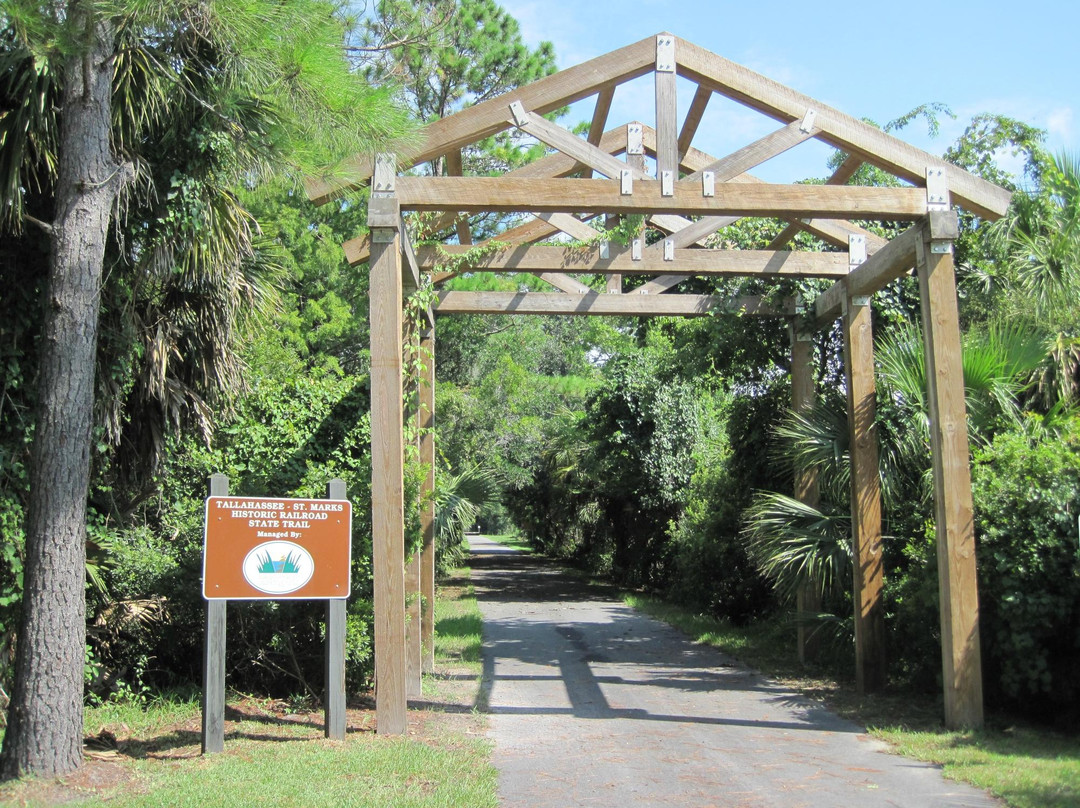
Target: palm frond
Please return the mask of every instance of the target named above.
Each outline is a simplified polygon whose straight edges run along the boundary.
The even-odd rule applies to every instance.
[[[751,557],[763,575],[770,579],[780,597],[791,600],[803,586],[812,586],[823,594],[837,591],[850,574],[852,560],[850,538],[850,515],[842,512],[827,513],[790,497],[775,492],[759,492],[744,515],[746,525],[743,531]]]

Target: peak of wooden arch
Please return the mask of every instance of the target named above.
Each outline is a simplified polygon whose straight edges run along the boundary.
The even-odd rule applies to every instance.
[[[399,165],[403,168],[451,154],[486,137],[517,125],[509,104],[518,100],[524,109],[539,116],[593,95],[597,100],[591,143],[598,145],[612,94],[617,86],[652,72],[677,74],[695,83],[697,90],[682,132],[660,131],[661,149],[678,150],[680,156],[688,149],[696,126],[712,93],[718,93],[786,124],[803,121],[808,111],[813,111],[812,136],[917,186],[924,187],[927,167],[943,170],[954,201],[967,210],[989,220],[1004,215],[1010,200],[1009,192],[829,106],[673,35],[660,33],[552,75],[429,124],[421,129],[416,142],[398,147]],[[373,159],[369,156],[358,156],[348,161],[337,177],[308,181],[308,193],[313,202],[322,203],[347,190],[365,184],[373,174]],[[666,65],[657,47],[660,40],[670,42],[673,57]],[[657,161],[671,163],[674,155],[659,153]],[[676,125],[673,119],[660,123],[670,128]]]

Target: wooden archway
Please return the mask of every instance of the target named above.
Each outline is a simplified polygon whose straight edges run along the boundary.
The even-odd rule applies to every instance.
[[[406,568],[404,559],[402,297],[430,278],[436,285],[450,275],[438,271],[447,254],[466,254],[473,240],[462,213],[519,211],[535,218],[497,236],[500,246],[463,268],[471,272],[524,272],[539,276],[556,290],[550,293],[440,292],[422,341],[433,352],[435,314],[492,313],[657,316],[698,316],[720,307],[791,318],[793,405],[805,407],[813,397],[807,322],[820,329],[842,318],[851,441],[857,683],[864,693],[878,689],[885,681],[880,499],[870,299],[882,287],[913,269],[918,273],[928,376],[940,589],[945,721],[949,727],[981,727],[983,716],[971,487],[953,255],[958,226],[954,203],[986,219],[1000,218],[1009,206],[1009,193],[875,128],[665,32],[426,125],[419,146],[400,149],[402,168],[444,157],[450,176],[400,176],[392,156],[355,159],[350,182],[311,182],[309,195],[322,203],[346,188],[370,181],[369,235],[344,245],[350,263],[370,263],[373,544],[378,732],[390,735],[405,732],[407,697],[419,693],[420,671],[431,664],[431,607],[434,592],[433,507],[426,506],[424,552]],[[688,277],[705,275],[834,279],[833,285],[812,303],[812,317],[797,317],[794,302],[770,307],[759,299],[728,301],[670,291]],[[782,123],[776,131],[719,160],[692,147],[695,134],[712,94],[724,95]],[[499,177],[461,177],[461,148],[513,126],[554,149],[548,157]],[[825,186],[767,184],[748,174],[755,166],[813,137],[849,154]],[[665,237],[651,246],[638,239],[628,246],[598,243],[582,248],[535,245],[558,234],[595,243],[598,233],[586,223],[595,216],[642,215]],[[635,122],[603,132],[616,87],[650,72],[655,81],[655,128]],[[704,249],[706,237],[743,216],[778,218],[788,225],[765,251]],[[457,246],[413,249],[401,218],[408,211],[437,211],[431,231],[455,227]],[[589,137],[582,140],[541,115],[589,96],[597,97]],[[843,185],[864,162],[874,165],[909,183],[901,187],[856,187]],[[853,223],[851,218],[911,222],[909,229],[887,242]],[[784,250],[801,229],[845,250],[826,254]],[[677,75],[697,85],[687,116],[679,126],[676,101]],[[415,417],[432,423],[434,371],[430,360],[423,369],[424,402]],[[606,291],[598,293],[571,276],[580,273],[607,275]],[[809,501],[817,496],[813,478],[796,480],[797,496]],[[622,277],[635,273],[652,279],[624,294]],[[420,459],[434,467],[434,447],[427,436]],[[406,601],[418,604],[407,622]],[[647,172],[646,156],[655,160],[655,173]]]

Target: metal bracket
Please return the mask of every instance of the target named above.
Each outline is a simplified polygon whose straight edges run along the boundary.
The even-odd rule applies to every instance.
[[[663,261],[674,261],[675,245],[674,240],[670,239],[665,239],[663,245]]]
[[[860,307],[865,307],[870,305],[871,297],[870,295],[855,295],[850,298],[851,306]]]
[[[371,185],[371,195],[386,195],[393,194],[395,190],[396,172],[396,156],[390,153],[380,153],[376,155],[374,170]]]
[[[865,235],[860,234],[850,234],[848,239],[849,243],[849,267],[855,267],[865,262],[867,258],[867,248]]]
[[[795,297],[795,314],[798,315],[805,313],[806,309],[806,302],[804,298],[800,296]]]
[[[396,231],[390,228],[385,228],[379,227],[371,230],[371,239],[372,243],[391,243],[396,235]]]
[[[814,127],[814,121],[816,117],[816,112],[813,108],[808,108],[805,113],[799,128],[801,133],[810,134]]]
[[[602,260],[610,260],[610,247],[609,242],[605,241],[601,241],[599,244],[599,258]]]
[[[661,183],[661,195],[664,197],[670,197],[674,196],[674,173],[670,170],[663,170],[660,177]]]
[[[702,189],[703,197],[715,197],[715,174],[711,171],[706,171],[702,173]]]
[[[642,250],[643,248],[642,239],[633,239],[631,243],[631,261],[642,261]]]
[[[529,124],[531,121],[530,117],[520,100],[516,100],[508,104],[517,127],[523,127]]]
[[[627,126],[627,155],[644,155],[643,125],[639,123],[629,123]]]
[[[633,171],[630,169],[622,169],[620,172],[620,179],[621,195],[632,195],[633,191]]]
[[[796,342],[812,342],[814,338],[814,334],[810,332],[796,331]]]
[[[658,35],[656,41],[656,72],[675,72],[676,68],[675,57],[675,38],[671,35]]]
[[[931,254],[951,254],[953,251],[953,243],[950,241],[930,241],[930,250]]]
[[[949,210],[951,205],[950,194],[947,177],[944,169],[930,166],[926,170],[927,211]]]

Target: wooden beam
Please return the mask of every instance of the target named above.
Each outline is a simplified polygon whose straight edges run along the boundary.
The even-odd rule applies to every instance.
[[[402,176],[397,179],[397,191],[402,210],[443,210],[453,207],[465,211],[516,212],[619,213],[623,214],[668,213],[683,215],[732,215],[766,217],[814,216],[829,218],[856,216],[863,218],[893,220],[914,220],[926,214],[926,194],[922,189],[910,188],[753,184],[719,184],[713,197],[703,197],[699,184],[675,182],[672,196],[663,196],[660,181],[635,181],[632,194],[621,194],[619,181],[613,180],[537,179],[524,188],[518,180],[499,177],[418,177]]]
[[[656,159],[656,178],[660,179],[664,171],[671,172],[672,181],[678,180],[679,153],[677,111],[677,76],[675,70],[675,55],[676,41],[674,35],[663,33],[656,36],[656,68],[654,74],[655,114],[657,138]]]
[[[607,258],[601,258],[600,246],[569,247],[521,245],[486,254],[470,265],[469,271],[516,272],[557,272],[577,274],[639,274],[655,275],[675,272],[695,275],[828,277],[843,278],[849,270],[848,257],[844,253],[795,252],[776,252],[745,250],[719,250],[675,249],[673,261],[663,261],[662,251],[644,250],[640,261],[634,261],[630,249],[610,243]],[[420,266],[425,272],[446,262],[446,254],[453,256],[463,254],[466,248],[449,245],[442,247],[420,247],[417,258]]]
[[[950,729],[979,728],[983,725],[983,702],[975,544],[965,401],[957,300],[951,242],[948,252],[931,249],[930,233],[925,231],[917,256],[926,362],[934,491],[942,645],[945,722]]]
[[[599,146],[602,140],[607,119],[614,96],[615,86],[604,88],[598,93],[588,134],[587,141],[594,146]],[[589,178],[594,175],[590,172],[581,176]],[[583,164],[580,168],[584,168]]]
[[[447,171],[448,176],[463,176],[463,168],[462,157],[460,149],[452,149],[445,156]],[[472,238],[467,217],[458,215],[454,221],[459,243],[464,245],[468,245],[472,244]],[[436,228],[436,231],[442,228]]]
[[[666,275],[661,275],[641,286],[628,292],[632,294],[650,295],[661,294],[673,288],[684,281],[689,279],[690,276],[683,274],[670,274]]]
[[[536,213],[536,218],[552,226],[552,233],[561,231],[572,238],[583,241],[587,241],[595,238],[600,233],[580,219],[566,213]],[[499,241],[503,241],[502,237],[497,237]]]
[[[859,298],[857,302],[849,298],[846,302],[844,316],[845,367],[848,399],[849,445],[851,469],[851,512],[852,530],[856,674],[857,691],[861,694],[877,692],[886,684],[884,606],[882,596],[883,572],[880,475],[877,432],[875,424],[876,409],[871,308],[867,299]]]
[[[396,228],[373,228],[369,298],[371,353],[372,506],[375,652],[377,685],[376,708],[377,733],[396,736],[406,731],[406,703],[404,547],[404,522],[402,382],[402,303],[400,235]]]
[[[683,232],[688,226],[688,221],[680,217],[660,214],[650,217],[649,223],[673,235],[677,247],[687,246],[691,243],[704,244],[707,237],[717,230],[736,221],[738,217],[707,217],[691,224],[694,229]],[[865,235],[870,250],[876,250],[884,241],[864,229],[843,221],[812,220],[800,226],[832,243],[846,246],[848,236],[853,233]],[[509,173],[503,177],[535,177],[566,176],[573,168],[576,162],[559,152]],[[541,226],[534,222],[510,229],[496,238],[500,241],[516,243],[537,241],[558,232],[558,228]],[[368,256],[368,242],[366,235],[343,244],[349,264],[354,265],[365,262]],[[600,147],[605,151],[614,153],[626,149],[626,127],[617,127],[605,133]],[[716,161],[711,156],[695,149],[689,149],[684,158],[682,168],[689,171],[698,171]],[[655,130],[642,124],[645,151],[652,153],[655,149]],[[735,182],[760,184],[760,180],[746,174],[731,179]],[[636,157],[627,155],[627,164],[633,166],[640,162]],[[442,226],[446,226],[453,222],[456,213],[450,215]],[[644,176],[643,164],[636,171],[634,176]],[[696,236],[693,242],[688,240],[690,235]],[[589,235],[577,235],[578,239]],[[839,169],[834,178],[840,175]]]
[[[678,152],[680,160],[685,156],[700,125],[709,101],[713,94],[712,90],[705,87],[697,86],[694,96],[678,136]]]
[[[869,249],[875,250],[884,244],[885,240],[847,220],[830,220],[818,218],[800,222],[801,227],[830,243],[846,248],[849,235],[855,234],[865,236]],[[681,168],[691,173],[702,170],[715,161],[714,157],[691,147],[683,157]],[[655,132],[649,127],[645,126],[642,131],[646,153],[652,153],[655,148]],[[762,184],[762,180],[749,174],[745,173],[731,178],[728,182],[744,184]],[[650,221],[655,221],[655,216]]]
[[[679,217],[661,215],[649,217],[650,224],[668,231],[676,249],[687,247],[696,244],[703,246],[707,243],[707,239],[717,231],[738,221],[740,217],[732,216],[708,216],[692,221]],[[658,242],[648,247],[649,251],[662,251],[664,243]]]
[[[609,273],[606,278],[605,291],[610,294],[621,294],[623,285],[623,277],[621,273]],[[618,217],[607,215],[605,218],[605,227],[609,229],[617,225]],[[610,252],[610,243],[608,246]]]
[[[609,178],[615,179],[621,176],[622,171],[630,170],[634,181],[652,179],[644,172],[644,165],[638,161],[624,162],[585,142],[567,130],[537,116],[529,114],[519,106],[512,109],[513,116],[519,128],[568,156],[572,156]],[[662,215],[650,217],[650,223],[672,232],[693,226],[700,230],[711,222],[714,226],[706,235],[736,220],[730,218],[720,219],[709,217],[696,223],[679,216]],[[689,241],[681,240],[677,246],[684,246],[699,240],[704,241],[703,237]],[[565,228],[559,228],[577,238],[586,239],[588,235],[577,235]]]
[[[773,158],[812,137],[818,130],[812,126],[805,128],[802,120],[797,120],[769,134],[725,157],[715,161],[707,166],[686,176],[685,181],[699,181],[705,171],[713,171],[716,182],[726,182]]]
[[[556,152],[506,173],[502,176],[522,179],[541,178],[554,178],[570,176],[580,171],[581,164],[576,160],[560,152]],[[604,132],[599,144],[595,144],[604,154],[613,155],[622,153],[626,147],[625,127],[619,126]]]
[[[526,179],[539,177],[544,178],[559,178],[574,173],[580,164],[560,152],[553,154],[504,174],[506,178]],[[507,231],[496,237],[499,241],[514,243],[536,241],[558,232],[558,228],[539,226],[533,221]],[[353,266],[367,262],[369,257],[369,238],[365,235],[345,242],[343,246],[348,263]],[[599,146],[606,154],[616,154],[626,150],[626,126],[619,126],[604,133]],[[442,214],[429,228],[429,232],[437,232],[453,224],[460,217],[456,211]]]
[[[420,410],[419,462],[425,466],[426,471],[421,488],[420,518],[423,544],[421,554],[421,611],[422,671],[428,673],[434,672],[434,613],[435,591],[435,467],[435,333],[433,327],[421,331]]]
[[[835,284],[819,296],[814,303],[816,323],[821,326],[833,321],[841,314],[845,295],[872,295],[888,283],[903,275],[914,266],[917,244],[921,237],[922,226],[916,225],[893,239],[851,272],[844,282]]]
[[[813,361],[814,357],[812,335],[799,330],[797,323],[793,322],[790,329],[791,349],[792,412],[804,414],[814,406],[816,396]],[[820,644],[817,640],[818,633],[810,630],[804,618],[821,612],[820,581],[812,579],[799,589],[796,595],[796,607],[798,615],[802,617],[797,626],[797,650],[800,663],[805,664],[816,657]],[[817,508],[820,502],[819,477],[817,469],[796,467],[794,475],[794,498],[811,507]]]
[[[409,236],[402,222],[400,239],[402,250],[402,262],[401,260],[403,294],[407,296],[416,291],[420,285],[420,276],[415,254]]]
[[[590,287],[568,276],[561,273],[548,272],[538,273],[538,277],[561,291],[572,294],[589,294],[592,290]]]
[[[821,131],[818,138],[918,185],[925,184],[925,171],[928,166],[944,169],[954,196],[965,209],[988,219],[999,219],[1008,209],[1011,193],[908,144],[878,129],[684,40],[675,42],[679,73],[689,79],[785,123],[802,118],[808,108],[816,111],[815,124]]]
[[[638,42],[543,78],[498,97],[480,103],[426,125],[418,134],[415,144],[404,144],[398,149],[400,166],[409,167],[478,141],[508,128],[505,110],[510,101],[519,100],[528,108],[542,115],[609,88],[646,74],[655,67],[655,37],[649,37]],[[306,181],[308,197],[317,204],[322,204],[343,191],[363,185],[371,176],[372,168],[370,157],[362,155],[345,162],[336,177],[318,178]]]
[[[545,315],[638,316],[707,316],[714,310],[737,312],[749,315],[782,316],[793,312],[793,304],[786,301],[780,309],[761,302],[760,298],[744,298],[731,302],[719,297],[696,295],[655,295],[611,294],[592,292],[582,295],[530,292],[484,292],[440,291],[436,314],[522,314]]]
[[[856,155],[848,155],[839,167],[825,182],[829,185],[845,185],[863,164],[862,158]],[[768,245],[768,249],[782,249],[801,231],[809,228],[802,222],[797,220],[792,222]]]
[[[533,114],[515,102],[512,106],[512,118],[519,129],[568,156],[612,179],[618,178],[623,170],[628,168],[627,164],[564,128],[549,121],[541,116]]]

